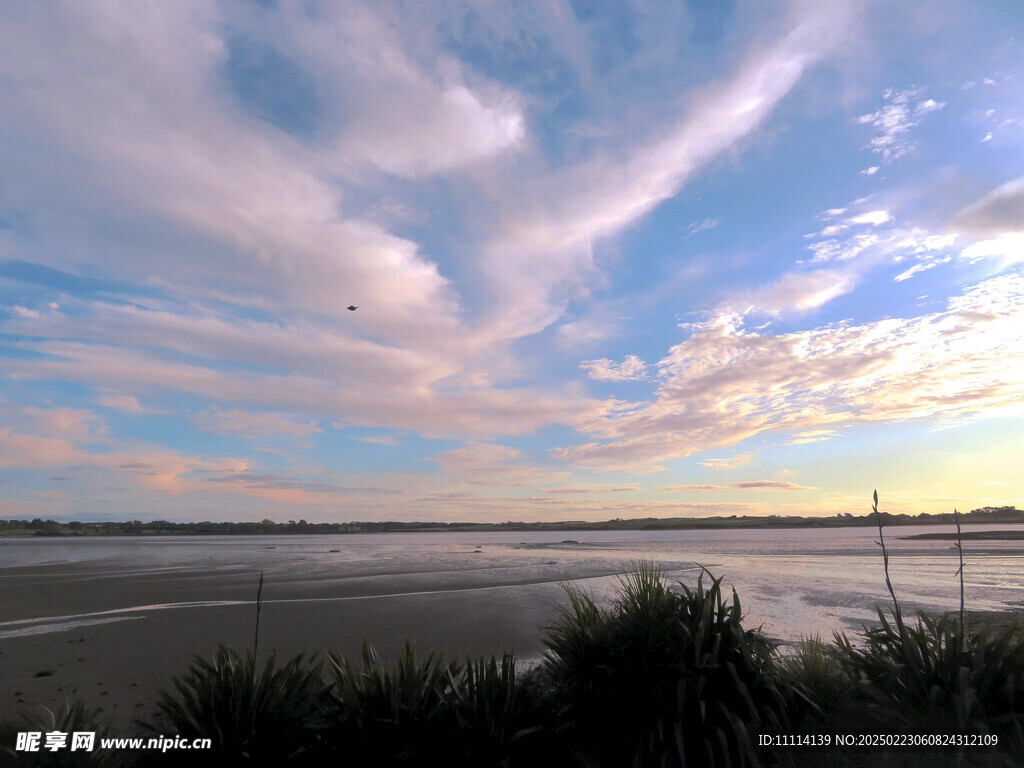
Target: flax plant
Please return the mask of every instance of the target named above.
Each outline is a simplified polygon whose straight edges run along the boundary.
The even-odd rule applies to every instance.
[[[100,740],[110,735],[109,727],[100,720],[98,712],[88,707],[81,698],[72,702],[66,700],[63,706],[55,712],[40,705],[41,713],[23,712],[19,721],[0,722],[0,765],[8,765],[14,768],[109,768],[119,768],[128,764],[126,754],[100,748]],[[95,734],[95,745],[93,751],[83,750],[72,751],[67,748],[55,751],[43,749],[36,752],[17,752],[12,748],[16,743],[16,733],[30,731],[42,733],[57,732],[67,734],[69,747],[71,736],[76,732],[91,732]]]
[[[322,682],[321,665],[300,654],[277,666],[275,653],[271,651],[261,671],[252,653],[241,654],[221,645],[210,661],[196,655],[186,674],[173,680],[174,692],[159,691],[158,707],[178,735],[188,738],[211,738],[210,760],[217,764],[266,764],[273,761],[298,763],[309,753],[321,724],[319,713],[329,688]],[[168,732],[164,723],[140,723],[146,730],[158,734]]]
[[[566,735],[574,742],[582,764],[608,766],[758,766],[755,736],[763,727],[780,727],[785,720],[784,703],[774,683],[773,646],[760,632],[743,630],[740,601],[734,590],[730,602],[722,598],[721,581],[703,568],[694,589],[680,583],[678,591],[669,587],[661,569],[641,561],[620,578],[617,596],[607,610],[571,584],[565,587],[570,600],[546,635],[545,667],[561,701]],[[712,583],[705,589],[705,575]]]
[[[336,751],[349,764],[357,766],[379,766],[423,764],[448,758],[454,747],[446,737],[451,731],[452,709],[450,703],[453,681],[461,672],[458,664],[445,662],[437,652],[431,652],[421,660],[417,660],[412,643],[407,641],[394,666],[384,665],[370,641],[363,640],[361,667],[354,665],[340,652],[327,652],[328,670],[333,682],[329,705],[330,728],[325,734],[328,750]]]
[[[959,622],[948,613],[936,618],[918,610],[916,624],[905,623],[886,568],[886,581],[894,601],[893,622],[889,621],[880,607],[876,607],[880,626],[864,629],[864,647],[855,646],[844,633],[835,632],[836,649],[859,697],[864,715],[872,727],[898,732],[992,734],[999,736],[1001,749],[982,756],[998,765],[1016,764],[1010,756],[1024,754],[1024,635],[1018,618],[1002,628],[985,622],[972,631],[964,625],[962,547],[960,551],[961,607]],[[889,562],[883,545],[884,561]],[[877,493],[874,499],[877,514]]]

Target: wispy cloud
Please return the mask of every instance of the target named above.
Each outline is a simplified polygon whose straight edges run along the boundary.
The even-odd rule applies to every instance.
[[[1024,278],[1008,274],[977,284],[951,300],[946,311],[910,318],[895,318],[860,324],[841,324],[773,336],[746,330],[733,323],[708,323],[659,363],[662,386],[653,402],[617,417],[590,422],[587,429],[601,440],[558,451],[558,457],[583,464],[610,467],[643,460],[653,462],[729,445],[769,431],[806,431],[857,422],[890,422],[921,418],[949,417],[974,412],[1024,414],[1024,370],[1007,360],[1024,360],[1024,337],[1018,330],[1024,319]],[[977,323],[986,316],[984,333],[977,333]]]
[[[640,491],[640,487],[605,487],[598,486],[594,487],[572,487],[550,488],[539,488],[538,490],[542,492],[558,495],[563,495],[576,494],[580,495],[587,494],[592,494],[634,492]]]
[[[111,393],[98,395],[96,399],[97,405],[119,411],[126,414],[133,415],[141,415],[165,413],[163,410],[145,406],[141,403],[138,397],[133,395]]]
[[[885,105],[875,112],[858,117],[858,122],[872,126],[876,130],[876,134],[867,145],[873,153],[881,155],[883,164],[890,163],[905,155],[913,146],[911,131],[929,114],[942,109],[946,104],[930,98],[923,98],[923,89],[908,88],[903,90],[889,89],[884,92]],[[867,175],[872,175],[871,171],[866,171]]]
[[[741,490],[767,490],[771,491],[792,490],[812,490],[812,488],[790,482],[773,480],[763,480],[759,481],[745,481],[734,483],[734,487]]]
[[[639,380],[647,377],[647,364],[636,355],[627,355],[620,364],[607,359],[584,361],[580,363],[580,368],[587,371],[588,377],[600,381],[616,381]]]
[[[719,219],[707,218],[700,222],[695,222],[688,227],[686,237],[691,237],[703,231],[715,228],[721,223]]]
[[[743,466],[749,463],[753,457],[753,453],[745,452],[747,453],[738,454],[732,457],[718,458],[710,458],[700,462],[700,465],[706,467],[714,469],[732,469]]]
[[[725,485],[719,485],[700,484],[696,485],[674,485],[661,488],[660,490],[669,492],[674,491],[699,492],[722,491],[730,490],[731,486]]]
[[[253,414],[236,409],[224,410],[213,408],[194,415],[191,421],[204,430],[224,435],[249,439],[260,439],[277,436],[296,438],[307,437],[323,430],[314,422],[298,422],[278,414],[268,413]]]

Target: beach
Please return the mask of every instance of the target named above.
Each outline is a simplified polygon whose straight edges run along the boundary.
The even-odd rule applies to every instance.
[[[0,641],[0,666],[4,671],[0,702],[0,718],[9,718],[22,711],[58,708],[80,696],[120,733],[137,720],[156,716],[157,689],[170,687],[173,676],[184,673],[194,653],[209,658],[221,643],[243,651],[254,646],[257,581],[249,574],[227,578],[194,573],[150,576],[144,579],[115,579],[105,567],[77,564],[72,568],[39,567],[4,578],[4,616],[65,617],[59,624],[39,621],[4,626]],[[364,595],[352,584],[305,582],[269,582],[264,586],[259,639],[261,660],[274,648],[282,659],[296,653],[336,648],[357,659],[363,637],[369,638],[385,658],[393,656],[409,637],[424,654],[434,647],[456,657],[513,651],[520,659],[541,653],[540,628],[553,615],[528,587],[498,588],[467,584],[460,591],[418,592],[414,582],[387,595]],[[88,615],[77,616],[82,606],[89,606]]]

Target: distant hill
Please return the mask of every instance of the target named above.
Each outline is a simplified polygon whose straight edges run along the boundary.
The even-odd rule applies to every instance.
[[[742,516],[691,518],[654,518],[616,519],[600,522],[581,521],[476,523],[464,522],[367,521],[312,523],[302,520],[279,523],[267,519],[257,522],[199,522],[181,523],[159,520],[144,523],[138,520],[115,522],[61,522],[50,520],[0,520],[0,537],[47,536],[229,535],[336,534],[380,533],[387,532],[541,530],[563,531],[586,530],[674,530],[699,529],[814,528],[876,526],[878,519],[872,514],[860,516],[842,514],[830,517],[770,516]],[[961,524],[1024,523],[1024,512],[1012,506],[979,508],[960,515]],[[881,522],[886,526],[950,524],[955,522],[953,513],[911,515],[880,513]]]

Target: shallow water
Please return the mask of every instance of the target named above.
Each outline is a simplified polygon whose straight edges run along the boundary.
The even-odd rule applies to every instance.
[[[399,533],[356,535],[163,537],[0,540],[0,639],[61,632],[75,627],[133,619],[159,611],[201,607],[211,611],[254,600],[257,575],[264,572],[268,586],[265,604],[393,601],[397,597],[478,594],[481,599],[514,600],[520,611],[525,604],[541,626],[564,596],[560,584],[573,580],[601,595],[609,594],[617,574],[641,557],[659,563],[670,578],[694,584],[702,565],[738,591],[749,626],[762,625],[766,633],[789,642],[814,633],[829,638],[834,630],[851,631],[876,618],[874,606],[888,601],[876,528],[770,530],[435,533]],[[959,608],[958,562],[953,542],[905,540],[901,536],[954,530],[951,525],[885,528],[894,588],[904,607],[939,611]],[[969,541],[964,544],[967,604],[972,610],[996,610],[1024,606],[1024,586],[1020,580],[1024,542]],[[1024,530],[1024,526],[970,526],[968,530]]]

